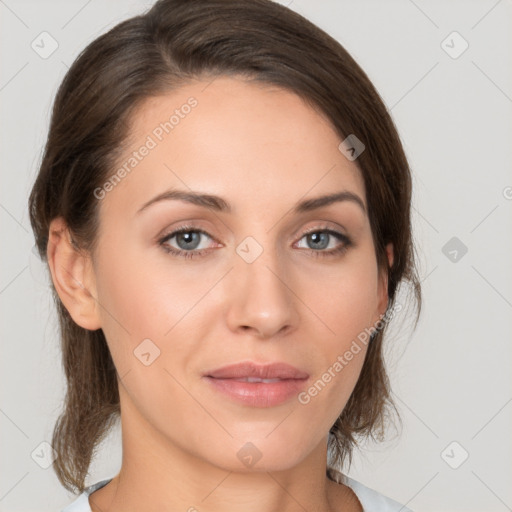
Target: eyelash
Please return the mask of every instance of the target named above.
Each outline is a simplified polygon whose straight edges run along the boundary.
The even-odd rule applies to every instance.
[[[203,234],[213,239],[208,233],[200,229],[195,228],[192,226],[183,226],[163,237],[157,241],[164,251],[178,257],[189,258],[199,257],[210,251],[210,249],[194,250],[186,251],[173,248],[164,243],[182,233],[188,233],[193,232]],[[314,228],[303,233],[299,240],[310,234],[317,233],[326,233],[335,237],[340,241],[344,243],[335,249],[328,251],[322,250],[306,249],[316,257],[330,257],[344,254],[352,245],[352,241],[348,236],[333,230],[326,228]]]

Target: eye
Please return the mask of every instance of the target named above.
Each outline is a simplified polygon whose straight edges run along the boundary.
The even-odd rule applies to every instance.
[[[308,246],[306,249],[308,249],[316,256],[329,256],[338,255],[345,252],[352,244],[352,242],[349,237],[339,232],[329,229],[320,229],[316,228],[303,235],[299,242],[305,239]]]
[[[166,252],[179,256],[187,258],[190,258],[203,255],[207,251],[205,248],[199,249],[202,241],[201,239],[206,237],[212,239],[211,235],[200,229],[184,226],[166,235],[158,241],[159,243]],[[175,239],[173,243],[179,247],[176,247],[170,243]]]
[[[166,252],[178,257],[190,258],[203,256],[210,251],[211,247],[200,247],[205,238],[213,239],[208,233],[200,229],[189,226],[183,226],[162,237],[158,242],[159,244]],[[304,248],[300,246],[301,241],[305,239],[307,246],[305,249],[315,257],[322,256],[328,257],[343,254],[352,244],[351,238],[335,230],[318,228],[309,231],[302,236],[299,241],[297,247]]]

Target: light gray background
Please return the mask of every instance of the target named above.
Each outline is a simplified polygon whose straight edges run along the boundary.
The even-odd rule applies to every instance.
[[[392,383],[404,423],[402,435],[381,445],[370,445],[356,456],[350,475],[418,511],[512,511],[511,464],[512,435],[511,337],[512,287],[511,271],[512,195],[512,4],[511,0],[450,1],[402,0],[386,1],[282,0],[339,40],[370,76],[389,108],[400,132],[414,175],[414,226],[424,290],[424,309],[417,331],[400,331],[388,352]],[[2,181],[0,199],[2,254],[0,270],[0,299],[2,319],[0,422],[1,434],[0,511],[58,511],[74,498],[61,487],[51,468],[43,469],[30,457],[49,438],[62,403],[64,385],[55,320],[41,266],[32,253],[33,241],[27,214],[27,198],[43,150],[54,94],[67,68],[87,43],[120,21],[145,10],[152,1],[51,0],[41,1],[0,0],[1,32],[1,73],[0,77]],[[115,475],[120,463],[120,435],[114,430],[94,462],[89,483]],[[42,59],[30,46],[43,30],[49,32],[60,46],[48,59]],[[455,60],[446,53],[440,43],[455,30],[469,43],[469,48]],[[469,249],[454,263],[441,250],[454,235]],[[459,464],[466,450],[470,457],[456,470],[449,466]],[[461,42],[447,42],[457,50]]]

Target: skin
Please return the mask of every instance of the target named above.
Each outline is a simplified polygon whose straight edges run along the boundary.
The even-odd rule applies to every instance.
[[[342,201],[302,214],[291,213],[296,202],[347,189],[360,197],[367,211],[364,183],[358,167],[337,149],[341,140],[327,120],[290,91],[249,83],[237,78],[219,77],[210,83],[197,81],[163,96],[147,100],[134,116],[127,156],[142,145],[150,133],[193,95],[199,103],[127,176],[100,200],[100,230],[94,255],[74,250],[63,219],[55,219],[51,224],[48,258],[55,289],[76,323],[87,329],[103,329],[119,376],[123,457],[121,470],[111,483],[89,496],[93,512],[170,511],[343,511],[363,510],[351,489],[325,477],[328,432],[344,407],[356,383],[366,352],[366,346],[308,404],[302,404],[295,398],[275,407],[254,408],[233,401],[211,388],[202,378],[204,371],[240,361],[272,362],[284,361],[310,373],[310,386],[347,350],[357,335],[377,322],[385,312],[388,302],[386,273],[378,271],[368,215],[353,201]],[[160,201],[138,213],[143,204],[171,187],[218,195],[231,205],[231,214],[175,200]],[[157,240],[186,224],[205,231],[195,248],[207,252],[190,260],[166,252]],[[331,235],[320,249],[303,233],[313,228],[334,230],[348,236],[352,242],[341,255],[321,255],[346,243]],[[264,250],[253,263],[246,262],[235,250],[247,236],[253,237]],[[147,338],[160,349],[160,355],[147,367],[133,352]],[[236,453],[249,441],[261,452],[261,459],[251,468],[241,463]],[[186,242],[175,237],[165,242],[176,249],[187,250]],[[392,246],[388,246],[388,259],[392,263]]]

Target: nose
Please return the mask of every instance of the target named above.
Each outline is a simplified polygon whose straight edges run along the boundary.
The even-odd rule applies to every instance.
[[[299,314],[297,310],[297,298],[293,291],[293,285],[290,281],[290,273],[285,271],[282,264],[275,255],[275,251],[265,250],[255,261],[249,263],[240,258],[235,262],[235,266],[230,274],[227,294],[228,305],[227,320],[230,329],[234,332],[246,332],[251,331],[257,337],[263,339],[271,338],[291,331],[297,327],[299,319]]]

